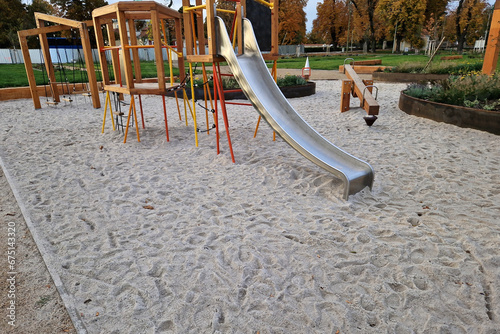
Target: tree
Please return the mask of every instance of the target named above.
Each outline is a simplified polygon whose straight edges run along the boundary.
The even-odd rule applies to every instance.
[[[33,0],[31,4],[26,6],[19,0],[0,0],[0,47],[4,48],[15,47],[19,46],[17,31],[36,27],[34,16],[34,12],[52,13],[54,8],[45,0]],[[39,43],[34,43],[34,39],[28,39],[29,46],[36,48]]]
[[[370,37],[369,35],[370,48],[372,52],[376,52],[376,17],[375,12],[378,4],[378,0],[350,0],[353,4],[361,17],[366,16],[368,18]]]
[[[317,17],[313,22],[313,28],[312,32],[321,39],[322,39],[324,43],[332,44],[334,49],[336,49],[338,45],[346,42],[347,36],[346,36],[349,18],[348,9],[345,1],[341,0],[324,0],[324,3],[318,3],[316,10],[317,10]]]
[[[426,1],[416,0],[379,0],[379,4],[376,11],[380,18],[387,22],[389,34],[395,36],[396,49],[399,51],[399,41],[403,39],[409,42],[415,47],[419,47],[423,46],[422,33],[423,26],[425,19]],[[393,36],[387,36],[390,38]]]
[[[304,9],[307,4],[308,0],[281,0],[279,8],[279,31],[278,36],[281,44],[300,44],[305,40],[306,34],[306,14]]]
[[[49,0],[56,10],[58,15],[65,18],[72,19],[78,21],[84,21],[92,19],[92,11],[97,8],[107,5],[107,1],[103,0]]]
[[[455,28],[455,32],[458,44],[457,47],[457,52],[462,54],[464,45],[467,40],[472,41],[482,35],[482,31],[485,11],[487,5],[484,0],[459,0],[457,8],[451,15],[452,16]]]
[[[23,25],[24,19],[26,15],[25,8],[24,4],[22,4],[21,0],[0,0],[0,48],[7,48],[19,45],[17,35],[17,31],[23,29]]]

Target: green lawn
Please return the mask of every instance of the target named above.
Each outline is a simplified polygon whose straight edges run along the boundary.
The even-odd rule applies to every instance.
[[[343,65],[346,58],[352,58],[356,61],[366,60],[381,59],[382,61],[382,66],[397,66],[408,62],[415,63],[420,63],[424,65],[428,62],[429,57],[422,55],[406,55],[378,54],[372,55],[353,56],[338,55],[330,56],[317,56],[309,57],[309,65],[312,70],[338,70],[339,66]],[[304,67],[306,61],[306,57],[300,57],[298,58],[284,58],[279,60],[277,66],[279,68],[300,69]],[[463,59],[453,60],[447,60],[446,63],[482,62],[482,58],[470,57],[464,54]],[[440,60],[441,56],[448,55],[444,54],[442,55],[438,55],[433,59],[433,64],[444,62]]]
[[[23,64],[0,64],[0,88],[13,87],[28,86],[25,69]],[[370,54],[351,57],[358,60],[382,59],[382,66],[397,66],[406,63],[415,63],[426,64],[429,58],[423,55]],[[334,55],[332,56],[313,56],[309,57],[309,62],[311,69],[322,70],[338,70],[338,67],[343,64],[346,57],[345,55]],[[78,68],[74,68],[72,64],[66,64],[64,71],[56,70],[56,81],[61,82],[66,82],[66,78],[68,83],[87,81],[85,72],[80,71]],[[306,61],[306,57],[292,58],[286,58],[279,59],[277,64],[278,68],[300,69],[304,67]],[[152,62],[141,62],[141,70],[143,78],[156,77],[156,65]],[[449,63],[461,64],[468,63],[482,63],[482,58],[475,56],[470,56],[464,55],[463,59],[445,61]],[[34,70],[37,85],[41,85],[48,82],[45,71],[42,72],[40,65]],[[435,57],[432,65],[439,65],[441,56],[449,54],[444,53]],[[165,71],[167,78],[169,75],[168,63],[165,63]],[[195,74],[201,73],[201,66],[199,63]],[[97,72],[97,79],[101,81],[101,73]],[[174,75],[179,75],[178,69],[174,69]],[[270,68],[272,63],[267,63]],[[113,79],[112,72],[109,76]],[[98,63],[95,69],[99,69]],[[207,69],[211,69],[210,65]],[[496,67],[500,70],[500,66]]]

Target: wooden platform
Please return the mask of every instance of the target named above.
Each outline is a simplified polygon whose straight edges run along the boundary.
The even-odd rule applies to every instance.
[[[180,87],[181,85],[177,83],[171,84],[167,82],[162,90],[157,83],[153,82],[142,82],[140,83],[134,83],[134,88],[129,88],[125,86],[121,86],[118,84],[105,85],[103,90],[109,91],[126,94],[133,95],[166,95],[170,91],[174,90]]]

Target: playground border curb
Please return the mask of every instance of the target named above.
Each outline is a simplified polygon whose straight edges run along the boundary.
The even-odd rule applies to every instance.
[[[434,102],[424,100],[406,95],[403,90],[400,95],[399,104],[399,108],[403,111],[408,114],[454,125],[465,128],[470,128],[485,131],[496,135],[500,135],[500,112],[496,111],[492,111],[463,107]]]
[[[81,334],[87,334],[88,332],[76,309],[73,298],[66,290],[59,275],[54,268],[54,261],[49,257],[41,238],[35,228],[25,204],[19,192],[17,183],[10,173],[0,153],[0,167],[2,170],[15,198],[34,241],[40,253],[46,267],[51,277],[65,307],[76,331]]]

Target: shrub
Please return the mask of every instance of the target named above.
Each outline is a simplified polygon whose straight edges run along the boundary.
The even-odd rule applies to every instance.
[[[284,76],[286,77],[281,77],[277,79],[277,83],[279,87],[303,85],[307,84],[307,81],[301,76],[289,75]],[[224,89],[240,89],[238,82],[233,78],[223,78],[223,85]],[[195,86],[200,87],[205,83],[199,79],[195,79],[194,82]],[[213,80],[209,80],[208,85],[213,88]]]
[[[479,60],[475,60],[473,61],[469,61],[457,63],[442,62],[438,62],[432,63],[423,73],[424,64],[412,62],[406,62],[401,64],[397,66],[386,70],[387,72],[400,73],[418,73],[439,74],[462,75],[466,75],[470,73],[476,73],[482,70],[482,62]]]
[[[441,81],[431,85],[426,86],[422,85],[409,85],[405,92],[407,95],[435,102],[491,110],[500,110],[500,77],[496,74],[491,76],[480,74],[470,74],[472,75],[453,76],[446,80]]]

